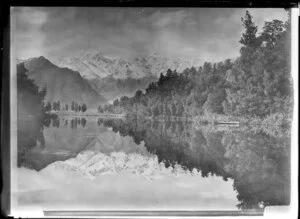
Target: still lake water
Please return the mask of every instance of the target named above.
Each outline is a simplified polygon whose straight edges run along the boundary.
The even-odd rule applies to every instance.
[[[73,210],[220,210],[262,209],[266,206],[289,205],[290,201],[290,136],[278,137],[270,136],[263,132],[252,132],[247,129],[214,127],[206,126],[196,129],[189,122],[112,119],[61,117],[40,122],[34,120],[18,122],[18,202],[19,206],[39,206],[46,210],[57,209]]]

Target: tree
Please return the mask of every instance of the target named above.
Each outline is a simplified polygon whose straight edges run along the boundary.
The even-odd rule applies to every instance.
[[[242,34],[242,38],[239,42],[243,45],[240,50],[241,55],[240,58],[240,66],[241,68],[245,73],[247,75],[251,74],[251,69],[253,65],[253,62],[255,58],[255,54],[256,50],[260,47],[261,43],[261,42],[260,38],[256,36],[257,32],[257,27],[253,21],[249,11],[246,11],[246,14],[244,18],[241,18],[243,27],[245,28],[245,32]]]
[[[243,17],[241,18],[242,24],[245,29],[245,31],[242,35],[242,37],[240,41],[238,41],[246,47],[255,47],[259,46],[256,35],[257,31],[257,27],[253,21],[252,18],[253,18],[249,12],[250,11],[246,11],[246,14],[244,18]]]
[[[82,105],[82,112],[85,112],[87,109],[87,107],[85,103]]]
[[[281,36],[285,27],[285,25],[282,21],[278,20],[274,20],[270,22],[265,22],[265,24],[263,28],[263,31],[260,37],[261,41],[265,43],[264,46],[270,48],[274,48],[276,42]]]
[[[204,105],[205,110],[212,113],[217,113],[222,114],[224,113],[223,104],[222,106],[224,99],[225,101],[226,95],[226,94],[224,90],[223,89],[215,92],[213,92],[209,94],[207,99]]]
[[[76,102],[74,106],[75,113],[76,112],[78,112],[78,103]]]
[[[141,90],[137,90],[135,94],[135,98],[138,99],[140,99],[141,95],[142,97],[143,92]]]
[[[53,104],[52,109],[55,111],[57,111],[57,106],[56,102],[51,103]]]
[[[172,116],[176,116],[177,111],[175,103],[172,103],[171,109],[173,110],[171,110]]]
[[[118,106],[119,104],[119,100],[117,99],[115,100],[114,100],[113,104],[114,106]]]
[[[82,127],[85,127],[86,123],[86,119],[85,118],[81,118],[81,123]]]
[[[98,108],[98,113],[103,113],[104,112],[102,106],[100,104]]]
[[[166,74],[166,78],[169,79],[173,77],[173,73],[171,69],[168,69]]]
[[[75,111],[75,105],[74,101],[72,101],[71,108],[72,111]]]
[[[60,111],[60,101],[57,101],[57,110]]]
[[[177,105],[177,116],[183,116],[184,110],[183,105],[181,101],[179,101]]]
[[[167,104],[164,105],[165,115],[169,117],[170,115],[171,117],[171,111],[168,106]]]
[[[45,111],[47,112],[51,111],[52,107],[50,102],[47,102],[47,103],[45,107]]]
[[[160,78],[159,76],[158,84],[159,86],[163,85],[163,84],[165,80],[165,75],[164,77],[163,73],[160,73]],[[152,83],[152,85],[150,84],[148,88],[150,90],[152,90],[154,87]]]

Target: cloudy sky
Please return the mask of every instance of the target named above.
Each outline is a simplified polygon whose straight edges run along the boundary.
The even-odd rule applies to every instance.
[[[99,49],[103,54],[111,56],[120,56],[128,59],[141,54],[146,54],[157,52],[167,56],[180,56],[197,58],[210,61],[217,61],[235,57],[239,54],[239,40],[243,31],[240,18],[245,14],[246,9],[216,8],[212,9],[204,8],[73,8],[57,8],[53,7],[39,8],[18,7],[12,9],[12,29],[13,45],[18,58],[23,59],[42,55],[50,59],[55,58],[69,56],[77,52],[92,49]],[[266,20],[278,19],[287,20],[287,13],[282,9],[249,9],[260,31]]]

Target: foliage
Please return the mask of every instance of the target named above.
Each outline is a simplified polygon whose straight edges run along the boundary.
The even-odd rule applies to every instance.
[[[291,85],[290,62],[290,35],[289,20],[285,25],[282,21],[276,20],[266,22],[263,31],[260,35],[255,34],[257,30],[248,11],[245,17],[242,21],[245,28],[245,32],[240,42],[244,45],[241,49],[241,55],[232,68],[227,74],[227,81],[228,87],[226,90],[227,97],[224,103],[226,106],[225,112],[229,114],[256,116],[264,117],[273,113],[280,112],[286,112],[286,110],[291,109],[292,103],[289,99],[291,99]]]
[[[157,81],[149,84],[145,91],[138,90],[133,97],[128,97],[124,96],[110,104],[103,106],[99,106],[98,111],[112,113],[123,113],[147,117],[191,117],[214,113],[219,114],[224,114],[230,116],[250,118],[258,117],[263,118],[275,113],[283,113],[288,114],[290,119],[292,112],[292,81],[290,71],[290,19],[286,23],[276,20],[265,22],[262,33],[257,33],[258,28],[255,24],[252,17],[248,11],[242,19],[242,24],[245,30],[239,42],[241,43],[240,56],[234,61],[228,59],[223,62],[214,63],[206,62],[197,70],[193,67],[185,70],[181,73],[168,69],[165,74],[161,73]]]
[[[24,63],[22,63],[17,65],[17,91],[18,113],[18,118],[20,118],[24,116],[31,115],[37,117],[43,117],[46,110],[47,112],[49,108],[49,106],[45,107],[44,100],[47,91],[46,87],[39,91],[39,89],[32,79],[29,79],[27,75],[26,74],[27,70],[24,65]]]

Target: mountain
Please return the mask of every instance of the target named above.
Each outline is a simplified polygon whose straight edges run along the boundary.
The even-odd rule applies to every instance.
[[[160,73],[166,73],[167,69],[175,70],[180,73],[184,71],[186,68],[190,68],[194,66],[195,68],[199,68],[203,63],[204,62],[200,59],[196,59],[198,58],[191,59],[183,57],[166,57],[156,52],[146,56],[142,56],[135,58],[133,62],[135,66],[136,66],[146,75],[153,75],[157,77],[159,77]]]
[[[77,72],[67,68],[61,68],[55,65],[47,59],[42,56],[38,58],[33,58],[23,61],[25,67],[28,71],[27,76],[35,82],[39,87],[41,89],[46,86],[47,90],[45,101],[47,102],[60,101],[61,104],[71,104],[72,100],[80,104],[87,103],[88,108],[92,108],[96,106],[100,103],[105,103],[106,99],[93,89],[89,83]]]
[[[105,56],[100,52],[90,51],[85,52],[81,52],[74,56],[68,57],[62,59],[58,59],[55,63],[59,66],[63,67],[67,67],[74,70],[79,72],[83,77],[88,79],[103,78],[108,76],[112,76],[117,79],[124,79],[129,77],[132,78],[138,78],[147,76],[142,73],[138,67],[128,61],[118,57],[111,57]]]
[[[165,73],[169,68],[181,72],[185,69],[193,66],[197,68],[203,64],[200,59],[189,59],[181,57],[165,57],[158,53],[153,53],[149,55],[136,57],[132,60],[126,60],[120,57],[114,57],[106,56],[97,50],[89,50],[91,51],[81,52],[73,56],[59,59],[54,61],[57,65],[63,67],[67,67],[74,70],[79,72],[83,77],[88,79],[103,78],[110,76],[116,79],[137,78],[149,77],[154,76],[158,77],[161,73]]]
[[[158,53],[153,53],[149,55],[137,57],[131,60],[126,60],[122,58],[106,56],[97,50],[89,50],[78,53],[73,56],[55,60],[53,61],[59,66],[69,68],[79,72],[83,78],[85,78],[95,90],[106,98],[106,99],[111,101],[122,96],[133,96],[136,91],[145,89],[151,82],[156,81],[161,73],[165,73],[169,68],[178,72],[181,72],[185,69],[193,66],[197,68],[202,65],[202,61],[199,59],[190,59],[179,57],[165,57]]]
[[[134,79],[136,78],[116,79],[112,76],[108,76],[104,78],[92,79],[87,79],[87,80],[94,89],[108,100],[112,101],[121,97],[122,96],[134,96],[135,92],[138,90],[142,90],[146,88],[150,83],[157,80],[157,78],[153,76]]]

